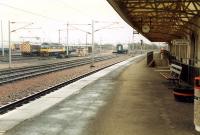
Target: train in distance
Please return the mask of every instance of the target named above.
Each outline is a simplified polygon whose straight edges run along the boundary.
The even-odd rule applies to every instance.
[[[20,45],[21,51],[22,56],[40,56],[38,55],[43,56],[53,56],[64,55],[66,51],[65,47],[61,44],[55,43],[51,43],[45,42],[41,44],[32,43],[26,42],[24,42]]]
[[[41,44],[32,43],[28,42],[22,42],[24,43],[20,44],[20,51],[23,57],[24,56],[51,56],[64,57],[68,57],[66,52],[67,50],[67,48],[62,44],[56,43],[44,42]],[[72,55],[70,54],[75,51],[76,55],[74,56],[87,56],[90,51],[91,46],[90,48],[89,46],[86,48],[81,47],[77,48],[76,46],[76,49],[68,47],[68,54]]]
[[[127,54],[128,52],[128,45],[127,44],[121,45],[123,44],[117,44],[116,46],[116,50],[112,53],[123,54]]]

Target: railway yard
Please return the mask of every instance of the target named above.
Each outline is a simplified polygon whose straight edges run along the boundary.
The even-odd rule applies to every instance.
[[[61,59],[56,62],[52,59],[32,62],[32,64],[29,63],[29,67],[25,65],[29,62],[27,61],[16,62],[15,68],[11,69],[4,69],[6,68],[0,70],[0,84],[1,82],[0,89],[0,113],[3,113],[9,109],[13,108],[12,104],[22,100],[23,103],[28,101],[23,101],[25,99],[34,95],[38,95],[35,98],[39,95],[38,92],[44,94],[44,92],[51,88],[51,89],[55,90],[54,86],[55,87],[61,87],[57,85],[63,85],[73,81],[78,79],[82,76],[86,76],[86,75],[104,68],[114,64],[118,63],[131,57],[127,55],[107,55],[99,57],[95,57],[95,66],[90,68],[91,60],[89,57],[79,58]],[[7,108],[8,104],[10,106]]]

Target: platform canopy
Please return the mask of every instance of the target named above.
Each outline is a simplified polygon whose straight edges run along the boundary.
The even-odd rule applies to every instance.
[[[195,19],[200,17],[200,0],[107,0],[110,4],[124,20],[136,30],[141,33],[152,42],[169,42],[173,39],[181,38],[182,37],[187,35],[191,33],[193,27],[194,28],[200,29],[200,24],[197,23],[199,22],[194,22]]]

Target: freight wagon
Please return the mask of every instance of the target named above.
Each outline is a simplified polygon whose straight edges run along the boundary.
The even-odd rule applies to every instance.
[[[23,42],[20,46],[20,48],[22,56],[39,56],[40,52],[40,44],[27,42]]]

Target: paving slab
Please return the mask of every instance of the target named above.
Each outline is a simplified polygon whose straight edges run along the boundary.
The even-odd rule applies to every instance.
[[[66,113],[59,113],[48,116],[50,117],[44,116],[43,117],[58,119],[61,118],[63,121],[63,116],[69,116],[72,120],[73,122],[73,119],[78,117],[82,114],[84,113],[86,118],[88,118],[96,113],[98,108],[105,103],[102,99],[98,100],[100,94],[101,95],[107,95],[108,93],[104,91],[100,90],[102,91],[94,92],[99,89],[93,87],[89,88],[90,92],[86,93],[83,94],[81,90],[88,86],[86,85],[93,84],[99,78],[100,78],[113,71],[120,67],[124,68],[125,67],[131,62],[140,58],[144,58],[144,54],[139,56],[135,57],[128,59],[128,60],[115,65],[98,72],[92,75],[79,80],[64,87],[59,90],[46,95],[41,98],[24,105],[16,109],[5,114],[0,116],[0,133],[2,134],[8,131],[13,128],[13,130],[18,129],[18,125],[19,126],[25,122],[27,122],[39,117],[46,111],[50,109],[55,105],[61,105],[58,103],[67,102],[67,106],[57,109]],[[105,81],[104,84],[100,83],[98,88],[104,88],[102,87],[113,88],[107,85],[112,83],[105,84],[107,83]],[[35,134],[35,129],[33,125],[33,132],[24,132],[21,134]],[[70,100],[70,97],[75,97],[78,95],[80,98],[77,100]],[[45,123],[46,121],[48,126],[51,121],[49,120],[44,120]],[[71,127],[69,128],[72,133],[73,128]],[[38,130],[38,133],[42,133],[43,135],[43,131],[39,132]],[[55,132],[50,133],[54,135]],[[42,130],[47,130],[43,128],[42,128]],[[56,132],[60,130],[55,130]],[[15,134],[17,134],[16,132],[15,130]],[[62,125],[58,125],[61,126],[62,128]],[[84,116],[83,119],[85,119]],[[92,100],[87,100],[90,99]],[[70,120],[65,120],[68,121]],[[83,123],[85,122],[80,122]],[[25,124],[28,125],[30,124]],[[55,125],[54,128],[56,127]]]
[[[87,85],[81,82],[86,82],[91,79],[87,78],[79,81],[84,86],[79,90],[80,87],[73,87],[73,84],[69,85],[69,89],[66,87],[61,89],[62,93],[69,91],[72,88],[76,88],[71,93],[71,95],[63,99],[60,92],[55,93],[55,95],[47,96],[37,101],[38,103],[48,99],[62,99],[59,103],[57,103],[46,110],[41,112],[33,117],[20,122],[17,125],[13,126],[12,119],[2,119],[2,125],[5,121],[5,127],[0,130],[0,134],[4,132],[4,129],[8,126],[12,126],[14,127],[3,134],[8,135],[83,135],[199,135],[194,129],[193,118],[193,104],[189,103],[177,102],[175,101],[171,90],[166,85],[166,80],[160,76],[159,72],[155,72],[153,68],[147,68],[145,59],[141,61],[137,59],[132,59],[123,63],[118,67],[115,65],[105,70],[107,74],[101,70],[98,75],[94,73],[93,77],[101,76],[100,78],[91,80]],[[43,107],[38,104],[38,108]],[[78,85],[75,82],[74,85]]]

